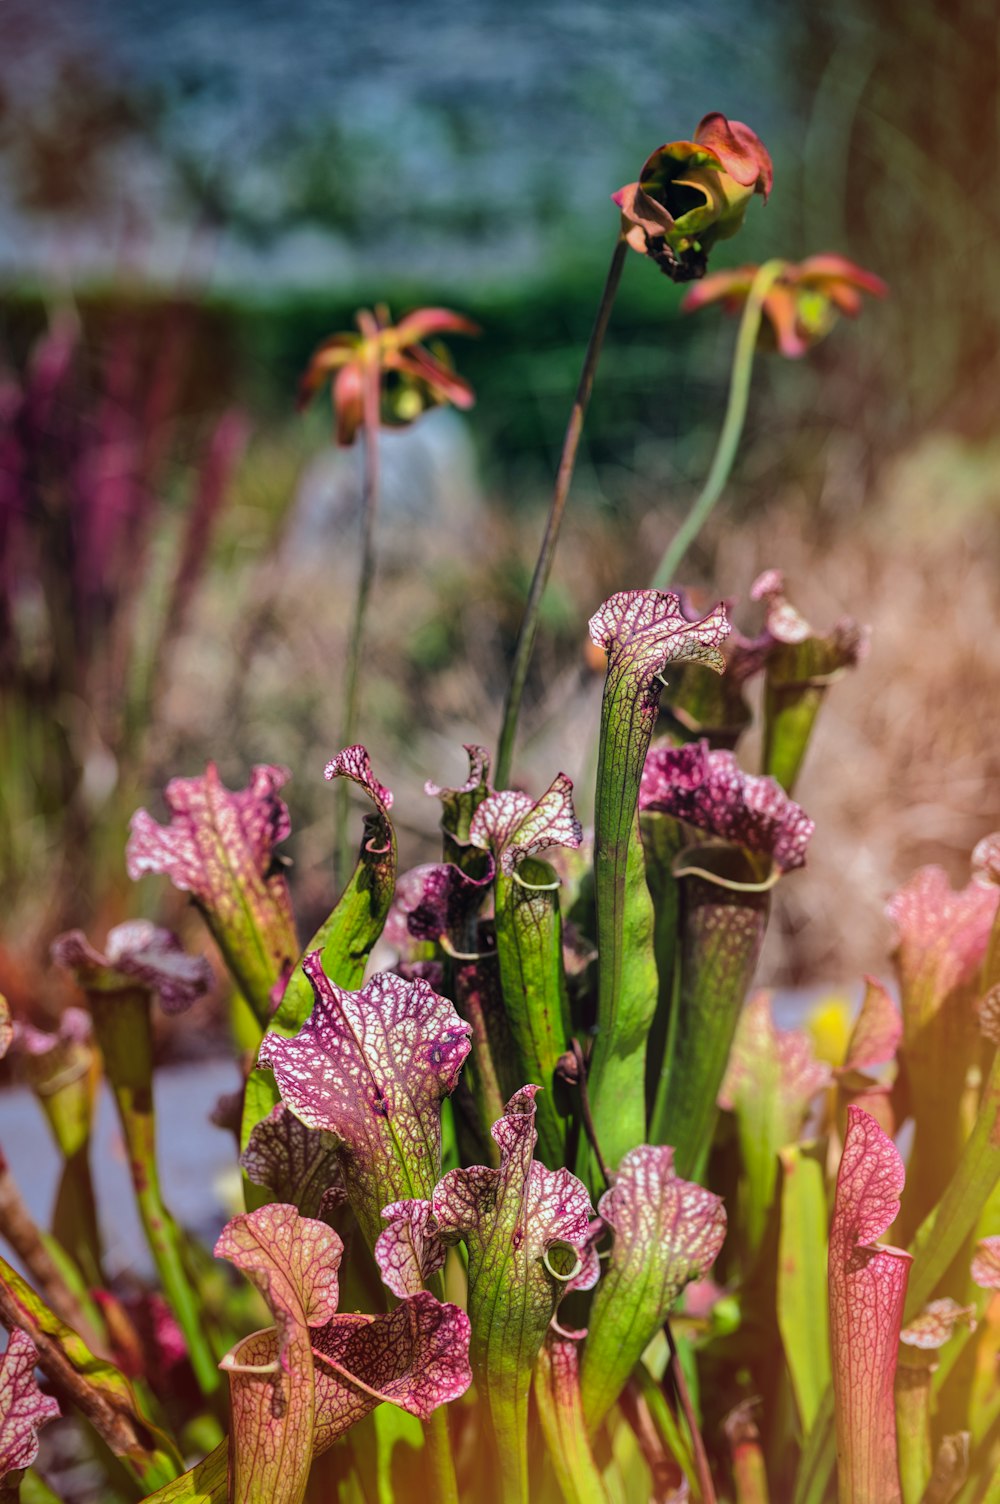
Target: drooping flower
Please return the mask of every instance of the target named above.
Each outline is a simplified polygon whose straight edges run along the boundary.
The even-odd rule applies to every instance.
[[[259,1065],[272,1067],[284,1104],[308,1127],[335,1133],[348,1196],[371,1246],[382,1230],[382,1207],[407,1197],[429,1197],[441,1168],[440,1102],[454,1089],[469,1048],[470,1026],[423,980],[408,981],[389,973],[377,973],[359,993],[339,988],[324,974],[318,951],[306,956],[303,966],[317,999],[311,1014],[293,1039],[269,1032],[261,1044]]]
[[[770,858],[783,873],[804,865],[806,848],[814,830],[814,823],[773,778],[744,774],[731,751],[709,749],[707,740],[678,747],[660,746],[651,749],[645,761],[639,799],[640,811],[664,812],[708,834]]]
[[[0,1484],[10,1473],[30,1467],[38,1453],[38,1430],[45,1423],[60,1416],[60,1407],[55,1398],[41,1392],[33,1375],[39,1357],[34,1344],[23,1331],[15,1327],[9,1334],[6,1351],[0,1359]],[[16,1486],[12,1496],[17,1497]]]
[[[287,769],[267,764],[254,767],[248,788],[233,793],[223,785],[213,762],[202,777],[172,779],[164,795],[172,820],[163,827],[143,808],[133,815],[125,859],[130,878],[137,879],[149,872],[164,873],[179,890],[190,892],[204,916],[235,978],[262,1024],[271,1015],[273,986],[297,958],[299,949],[286,879],[274,862],[274,847],[290,834],[288,809],[277,793],[289,776]]]
[[[863,293],[885,298],[889,289],[881,279],[842,256],[830,253],[812,256],[800,263],[787,263],[769,289],[762,305],[767,322],[761,326],[760,344],[774,348],[790,360],[801,357],[830,332],[840,314],[854,318],[861,312]],[[737,314],[744,306],[759,268],[752,264],[711,274],[686,293],[681,306],[684,312],[694,312],[712,303],[721,303],[726,313]]]
[[[386,426],[406,426],[431,407],[449,403],[466,410],[475,402],[471,386],[454,372],[446,350],[435,340],[430,346],[425,342],[440,334],[479,334],[478,325],[444,308],[417,309],[392,326],[387,309],[379,307],[373,312],[364,308],[355,314],[359,333],[336,333],[315,350],[300,384],[300,407],[307,404],[329,376],[338,445],[351,446],[364,419],[364,392],[366,380],[373,376],[379,382],[380,422]]]
[[[905,1297],[912,1259],[910,1253],[874,1242],[896,1218],[906,1174],[897,1148],[867,1113],[851,1105],[838,1178],[829,1241],[829,1308],[840,1499],[855,1504],[901,1504],[893,1389]]]
[[[760,192],[766,201],[773,179],[772,161],[762,142],[750,128],[715,111],[702,118],[692,140],[667,143],[651,154],[643,165],[638,182],[625,186],[612,196],[621,211],[625,236],[632,248],[652,258],[673,281],[686,281],[703,276],[708,253],[714,244],[735,234],[742,224],[751,196]]]

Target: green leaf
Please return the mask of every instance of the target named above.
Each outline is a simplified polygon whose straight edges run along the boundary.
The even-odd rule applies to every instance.
[[[826,1267],[827,1219],[823,1144],[794,1144],[781,1149],[781,1214],[777,1271],[777,1318],[803,1432],[807,1438],[814,1425],[829,1383],[830,1365]]]
[[[673,1151],[669,1147],[641,1145],[624,1155],[611,1187],[600,1200],[599,1214],[612,1230],[613,1245],[593,1301],[582,1371],[583,1406],[590,1429],[596,1429],[616,1401],[644,1350],[662,1325],[685,1283],[703,1276],[714,1262],[725,1236],[726,1218],[720,1197],[678,1177],[673,1169]]]
[[[608,1496],[593,1454],[584,1417],[579,1384],[579,1340],[585,1333],[569,1333],[554,1325],[549,1327],[536,1363],[534,1391],[549,1456],[566,1504],[607,1504]]]
[[[270,1032],[291,1038],[308,1018],[313,1007],[313,990],[304,969],[305,958],[319,951],[324,972],[338,985],[352,990],[362,983],[369,956],[382,931],[394,894],[397,862],[395,835],[388,813],[393,803],[392,793],[378,782],[364,747],[347,748],[327,765],[326,778],[347,777],[361,786],[372,801],[373,811],[364,817],[364,833],[355,870],[334,909],[316,932],[287,981],[282,998],[269,1025]],[[254,1068],[247,1079],[241,1128],[241,1150],[246,1151],[253,1130],[271,1113],[279,1100],[278,1088],[270,1071]],[[262,1194],[245,1183],[247,1204],[250,1208],[262,1204]]]
[[[638,814],[639,787],[658,707],[663,672],[672,661],[699,661],[721,670],[724,665],[718,647],[730,630],[722,606],[698,623],[685,620],[677,596],[661,591],[630,591],[612,596],[590,622],[591,639],[608,653],[608,667],[603,699],[595,817],[595,856],[598,962],[598,1031],[589,1065],[588,1083],[597,1136],[609,1167],[615,1167],[628,1149],[645,1139],[645,1046],[657,1004],[659,985],[653,947],[653,907],[647,885]]]
[[[815,1060],[807,1034],[775,1028],[769,995],[761,991],[751,998],[740,1015],[718,1104],[735,1113],[745,1174],[742,1205],[749,1255],[755,1255],[762,1243],[776,1195],[780,1150],[797,1140],[814,1096],[830,1082],[830,1067]]]
[[[653,1140],[674,1145],[678,1173],[698,1177],[708,1157],[717,1117],[717,1102],[739,1016],[762,947],[769,909],[772,877],[762,881],[750,856],[740,848],[718,845],[689,848],[678,857],[675,868],[680,884],[680,941],[678,994],[668,1076],[662,1077],[651,1130]]]
[[[229,1443],[225,1439],[205,1458],[179,1477],[145,1498],[142,1504],[226,1504],[228,1496],[228,1463]]]
[[[538,1104],[539,1157],[552,1169],[565,1162],[566,1121],[564,1108],[560,1111],[563,1089],[555,1077],[556,1064],[569,1045],[571,1030],[566,979],[562,956],[562,932],[557,877],[551,865],[528,857],[512,877],[497,876],[495,918],[497,951],[504,1008],[518,1052],[521,1076],[543,1088]]]
[[[933,1295],[938,1283],[975,1229],[981,1212],[1000,1179],[1000,1054],[998,1050],[983,1090],[978,1115],[954,1173],[940,1201],[921,1226],[910,1246],[914,1259],[906,1310],[908,1319],[920,1311]]]
[[[326,976],[315,952],[304,963],[318,1000],[312,1013],[293,1040],[269,1031],[261,1045],[260,1062],[272,1067],[284,1102],[306,1126],[335,1134],[348,1197],[370,1247],[382,1232],[382,1208],[409,1197],[429,1199],[441,1166],[441,1103],[454,1089],[469,1048],[470,1026],[422,978],[411,982],[389,972],[376,973],[359,993],[340,988]]]
[[[829,1240],[829,1301],[832,1369],[835,1401],[839,1498],[842,1504],[901,1504],[893,1385],[911,1256],[902,1250],[874,1243],[896,1217],[905,1176],[900,1152],[871,1116],[853,1104],[848,1110],[848,1125],[839,1172]]]
[[[598,1264],[589,1241],[591,1209],[585,1186],[567,1170],[551,1171],[533,1159],[535,1086],[526,1086],[512,1098],[493,1132],[502,1154],[499,1167],[474,1166],[451,1171],[435,1186],[431,1209],[442,1237],[449,1241],[465,1240],[469,1257],[468,1309],[472,1327],[470,1354],[480,1399],[486,1405],[508,1502],[528,1500],[528,1405],[534,1364],[564,1288],[570,1282],[587,1289],[597,1280]]]
[[[495,865],[495,930],[503,1003],[519,1059],[519,1079],[533,1082],[542,1089],[536,1120],[541,1157],[553,1169],[565,1160],[566,1122],[554,1073],[558,1061],[569,1045],[571,1030],[567,989],[562,953],[562,930],[558,898],[559,880],[553,869],[534,854],[554,846],[578,849],[583,834],[573,808],[571,781],[561,772],[538,801],[512,789],[493,793],[478,806],[470,826],[471,842],[491,852]]]
[[[287,769],[270,765],[255,765],[248,788],[233,793],[223,785],[213,762],[202,777],[172,779],[163,794],[171,816],[169,825],[161,826],[142,808],[133,815],[126,855],[127,873],[135,880],[150,872],[166,874],[175,887],[192,895],[205,917],[232,974],[262,1026],[271,1014],[271,989],[299,952],[287,882],[281,869],[274,864],[274,846],[289,836],[289,812],[277,793],[289,776]]]

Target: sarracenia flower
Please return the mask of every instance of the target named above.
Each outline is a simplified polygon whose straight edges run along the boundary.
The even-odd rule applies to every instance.
[[[338,444],[350,447],[363,421],[365,380],[374,373],[379,384],[380,422],[389,427],[407,426],[427,409],[449,403],[466,410],[475,403],[471,386],[453,371],[447,351],[437,342],[429,346],[424,343],[431,336],[448,333],[479,334],[478,325],[444,308],[424,308],[408,314],[397,325],[391,325],[387,308],[380,306],[373,312],[363,308],[355,314],[359,332],[334,334],[316,349],[302,378],[299,396],[300,406],[305,406],[330,376]]]
[[[638,181],[621,188],[612,198],[622,211],[624,236],[635,250],[650,256],[673,281],[687,281],[703,277],[708,250],[719,240],[731,237],[741,227],[750,198],[759,191],[767,199],[773,179],[772,159],[761,141],[750,128],[715,111],[702,118],[692,141],[682,140],[663,145],[646,160]]]
[[[862,308],[862,292],[884,298],[889,290],[883,280],[840,255],[828,253],[812,256],[799,263],[787,263],[764,297],[763,310],[767,321],[761,325],[760,343],[791,359],[800,358],[829,332],[840,314],[855,318]],[[750,265],[711,274],[684,296],[682,311],[691,312],[718,301],[729,314],[738,314],[746,302],[759,268]]]

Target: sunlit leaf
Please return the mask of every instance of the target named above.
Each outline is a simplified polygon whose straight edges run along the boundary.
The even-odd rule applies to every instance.
[[[749,1250],[753,1252],[760,1246],[775,1197],[779,1150],[797,1140],[814,1097],[830,1082],[830,1067],[814,1058],[809,1036],[799,1031],[778,1029],[774,1024],[769,994],[761,992],[750,998],[738,1022],[725,1077],[719,1095],[719,1105],[734,1112],[737,1119],[743,1161],[746,1172],[746,1228]]]
[[[335,1133],[348,1196],[371,1247],[382,1230],[381,1208],[401,1199],[429,1199],[441,1167],[440,1102],[453,1090],[469,1048],[470,1027],[424,980],[408,981],[389,973],[377,973],[358,994],[339,987],[325,975],[317,952],[307,956],[303,967],[316,993],[316,1003],[308,1020],[292,1040],[270,1032],[262,1042],[259,1063],[272,1067],[283,1101],[306,1126]]]
[[[53,942],[51,951],[53,962],[74,973],[80,987],[89,993],[109,994],[137,988],[156,996],[167,1013],[182,1013],[208,991],[212,984],[212,971],[206,958],[187,955],[177,935],[140,918],[120,925],[108,932],[103,955],[90,945],[83,932],[76,930],[62,934]]]
[[[472,1166],[451,1171],[435,1186],[431,1211],[444,1239],[465,1241],[469,1258],[469,1315],[472,1323],[471,1360],[480,1397],[486,1404],[511,1499],[527,1498],[527,1415],[533,1366],[566,1282],[586,1270],[590,1283],[597,1279],[598,1267],[590,1240],[591,1207],[585,1186],[565,1169],[550,1171],[532,1158],[536,1137],[534,1125],[536,1087],[526,1086],[513,1097],[492,1132],[500,1150],[500,1167]]]
[[[267,1117],[254,1127],[246,1148],[240,1156],[240,1164],[250,1180],[269,1189],[275,1201],[294,1204],[304,1217],[319,1217],[324,1201],[329,1207],[331,1195],[342,1198],[346,1195],[337,1154],[337,1139],[328,1132],[307,1127],[280,1101]]]
[[[903,1232],[908,1238],[943,1194],[954,1173],[966,1136],[960,1109],[968,1069],[979,1060],[980,1033],[975,1012],[980,975],[1000,896],[1000,890],[971,881],[962,891],[954,892],[943,869],[925,866],[891,899],[887,911],[896,933],[894,959],[899,980],[903,1026],[902,1058],[905,1064],[916,1129],[908,1188],[903,1207]]]
[[[611,1187],[600,1200],[598,1211],[612,1232],[612,1248],[594,1297],[582,1370],[583,1403],[589,1426],[595,1429],[613,1405],[644,1350],[663,1323],[686,1283],[704,1276],[716,1258],[726,1235],[726,1217],[721,1198],[675,1175],[671,1147],[642,1145],[624,1155]]]
[[[657,712],[663,674],[672,662],[702,662],[721,671],[725,664],[719,649],[731,629],[721,605],[697,623],[686,620],[677,596],[663,591],[629,591],[611,596],[590,621],[591,640],[608,654],[603,700],[595,817],[595,868],[598,962],[598,1029],[589,1066],[589,1086],[598,1139],[607,1162],[614,1168],[627,1150],[646,1137],[645,1079],[647,1041],[660,988],[653,945],[654,917],[646,878],[638,815],[639,788]]]

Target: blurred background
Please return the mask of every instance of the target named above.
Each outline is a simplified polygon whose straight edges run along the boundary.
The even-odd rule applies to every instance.
[[[123,872],[127,817],[143,802],[162,815],[162,783],[215,759],[234,788],[257,760],[288,764],[295,894],[304,932],[330,906],[334,802],[321,770],[337,746],[343,653],[358,546],[355,454],[334,449],[328,403],[296,413],[296,384],[314,346],[366,304],[446,304],[475,318],[484,333],[453,348],[479,399],[468,416],[440,411],[386,442],[379,567],[362,702],[363,734],[380,777],[394,789],[404,863],[434,854],[437,807],[421,785],[465,776],[461,741],[492,742],[566,418],[617,224],[609,197],[662,141],[687,136],[708,109],[751,123],[775,158],[775,193],[713,257],[713,268],[829,250],[845,253],[887,280],[892,293],[798,362],[758,358],[746,438],[728,493],[682,571],[687,584],[737,601],[736,620],[753,629],[748,587],[763,567],[784,569],[793,601],[820,628],[846,613],[872,625],[871,658],[832,690],[796,796],[818,822],[808,870],[783,884],[762,976],[774,985],[854,985],[862,969],[885,972],[884,900],[919,862],[939,861],[964,884],[971,844],[1000,824],[1000,430],[1000,145],[998,15],[984,0],[846,0],[833,9],[775,0],[611,4],[611,0],[373,0],[360,7],[329,0],[4,0],[0,20],[0,981],[16,1012],[52,1017],[62,1001],[46,957],[52,936],[72,924],[94,935],[136,910],[186,922],[164,885],[135,890]],[[585,659],[586,619],[609,592],[643,584],[703,479],[721,419],[736,328],[714,310],[684,319],[678,289],[633,255],[612,317],[529,688],[516,777],[537,793],[564,767],[589,814],[601,683]],[[187,1049],[211,1038],[185,1021]]]

